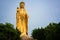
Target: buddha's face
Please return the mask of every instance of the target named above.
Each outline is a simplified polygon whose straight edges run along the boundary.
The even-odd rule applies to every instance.
[[[24,8],[24,4],[25,6],[24,2],[21,2],[20,4],[20,8]]]

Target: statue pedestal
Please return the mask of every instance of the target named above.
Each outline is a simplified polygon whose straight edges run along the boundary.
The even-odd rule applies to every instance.
[[[28,40],[28,36],[26,34],[25,36],[21,36],[21,40]]]
[[[26,36],[21,36],[21,40],[34,40],[32,37]]]

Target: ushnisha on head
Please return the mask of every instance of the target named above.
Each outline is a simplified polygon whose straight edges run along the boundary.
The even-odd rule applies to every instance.
[[[25,4],[26,3],[22,2],[20,4],[20,8],[24,8]]]

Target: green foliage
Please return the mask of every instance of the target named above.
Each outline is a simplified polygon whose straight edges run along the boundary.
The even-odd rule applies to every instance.
[[[46,32],[45,31],[46,35],[46,40],[58,40],[59,39],[60,40],[59,36],[60,38],[60,23],[51,23],[45,28]]]
[[[49,25],[42,29],[41,27],[41,29],[37,28],[39,29],[34,29],[32,32],[32,36],[34,39],[41,40],[60,40],[60,23],[50,23]]]
[[[54,40],[53,36],[54,38],[54,34],[56,30],[56,25],[58,24],[54,23],[51,23],[45,28],[46,40]]]
[[[33,38],[39,40],[44,40],[45,38],[44,32],[45,32],[43,28],[39,29],[38,27],[38,29],[34,29],[32,33]]]
[[[20,40],[20,35],[16,29],[14,29],[12,24],[8,23],[2,24],[4,23],[0,23],[0,40]]]

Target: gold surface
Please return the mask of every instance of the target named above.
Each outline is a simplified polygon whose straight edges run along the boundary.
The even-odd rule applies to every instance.
[[[16,28],[21,32],[21,36],[28,35],[28,15],[24,7],[25,5],[24,1],[23,3],[22,1],[19,6],[21,7],[17,7],[16,20]]]

